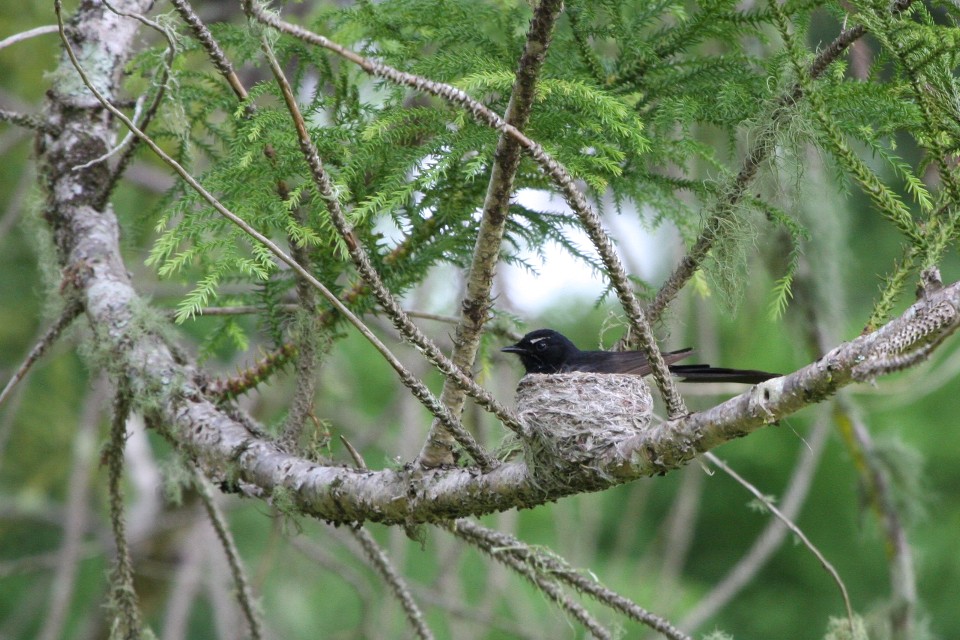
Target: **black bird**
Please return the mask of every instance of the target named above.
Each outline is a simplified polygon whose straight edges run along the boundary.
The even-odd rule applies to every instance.
[[[652,370],[645,355],[638,351],[613,352],[609,351],[581,351],[567,338],[558,332],[548,329],[538,329],[527,334],[516,344],[501,348],[502,352],[517,353],[527,373],[551,374],[571,372],[585,372],[631,374],[643,376],[649,374]],[[688,382],[730,382],[755,384],[780,375],[761,371],[713,367],[706,364],[677,365],[672,364],[692,354],[691,348],[663,353],[663,357],[673,374]]]

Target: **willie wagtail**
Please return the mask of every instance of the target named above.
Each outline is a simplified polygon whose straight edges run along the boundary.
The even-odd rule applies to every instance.
[[[502,352],[517,353],[527,373],[549,374],[579,372],[633,374],[643,376],[652,372],[645,355],[638,351],[613,352],[609,351],[581,351],[567,338],[558,332],[548,329],[538,329],[527,334],[516,344],[501,348]],[[671,372],[687,382],[730,382],[755,384],[780,375],[761,371],[713,367],[705,364],[677,365],[671,364],[691,355],[693,349],[689,348],[662,354]]]

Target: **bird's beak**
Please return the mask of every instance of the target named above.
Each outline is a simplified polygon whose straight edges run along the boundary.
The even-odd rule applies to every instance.
[[[517,345],[510,345],[500,349],[501,352],[516,353],[525,353],[526,349]]]

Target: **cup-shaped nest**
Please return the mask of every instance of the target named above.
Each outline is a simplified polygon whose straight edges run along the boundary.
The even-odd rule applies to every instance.
[[[517,392],[517,411],[524,427],[523,442],[525,458],[534,476],[542,483],[566,483],[573,480],[582,487],[584,483],[608,484],[611,479],[604,469],[617,456],[617,445],[645,428],[651,423],[653,402],[649,388],[642,377],[633,375],[574,373],[548,375],[528,374],[521,379]]]

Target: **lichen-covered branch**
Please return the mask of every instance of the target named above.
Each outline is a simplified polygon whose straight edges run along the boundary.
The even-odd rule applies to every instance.
[[[236,588],[236,597],[250,629],[250,637],[254,640],[260,640],[264,637],[263,624],[248,576],[225,516],[218,504],[207,479],[195,468],[191,468],[193,475],[193,483],[199,495],[204,508],[227,558]]]

